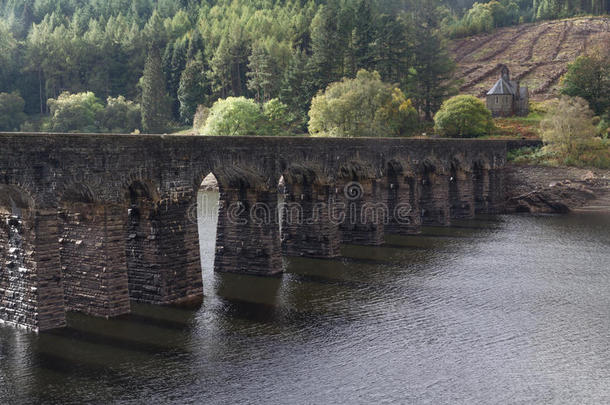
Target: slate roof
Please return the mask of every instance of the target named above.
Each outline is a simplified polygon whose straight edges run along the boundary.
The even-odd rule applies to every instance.
[[[511,84],[501,77],[492,88],[491,90],[487,92],[487,95],[514,95],[515,92]]]

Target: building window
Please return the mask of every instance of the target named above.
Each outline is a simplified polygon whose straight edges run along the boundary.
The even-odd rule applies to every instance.
[[[495,99],[495,103],[498,104],[499,104],[499,96],[496,96]]]

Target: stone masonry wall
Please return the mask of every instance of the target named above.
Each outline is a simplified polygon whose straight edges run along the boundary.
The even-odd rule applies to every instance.
[[[220,191],[220,204],[218,220],[216,251],[214,269],[220,272],[233,272],[256,275],[274,275],[282,272],[282,264],[279,229],[278,196],[276,191],[264,191],[237,189],[225,189]],[[261,210],[256,209],[255,204],[260,204]]]
[[[92,315],[105,317],[121,315],[130,312],[127,271],[127,264],[125,254],[125,231],[126,207],[93,203],[70,203],[63,206],[59,216],[60,232],[60,254],[66,309],[74,311],[79,311]]]
[[[283,253],[289,256],[300,256],[330,258],[340,256],[340,241],[339,226],[336,220],[337,214],[333,187],[318,185],[287,184],[287,191],[283,207],[281,236]]]
[[[502,168],[506,160],[507,142],[486,140],[414,139],[362,139],[312,138],[166,136],[162,135],[0,134],[0,208],[10,207],[10,201],[3,197],[2,186],[17,187],[31,200],[31,217],[17,216],[17,223],[4,215],[0,240],[0,320],[40,330],[64,326],[66,310],[77,310],[101,316],[112,316],[129,311],[125,290],[125,272],[129,299],[159,304],[174,303],[201,298],[202,290],[196,222],[190,216],[194,198],[204,176],[212,172],[218,179],[222,203],[218,225],[216,270],[261,275],[274,275],[282,272],[281,244],[277,216],[277,186],[279,177],[291,167],[298,167],[324,181],[324,189],[311,190],[311,202],[333,193],[340,200],[348,180],[345,169],[364,170],[365,176],[357,176],[363,189],[362,197],[353,201],[356,206],[371,203],[367,215],[379,215],[375,203],[411,201],[414,212],[428,212],[427,224],[446,224],[450,215],[449,176],[434,178],[430,186],[424,187],[419,169],[424,161],[449,162],[458,154],[466,166],[485,160],[485,170],[475,173],[474,192],[477,212],[492,212],[501,209]],[[334,228],[322,219],[319,224],[292,229],[284,245],[287,252],[333,257],[338,251]],[[351,243],[378,244],[383,242],[384,224],[377,225],[365,217],[342,229],[345,240]],[[246,210],[260,203],[270,206],[269,221],[234,221],[228,211],[232,202],[242,202]],[[408,179],[404,174],[393,197],[389,194],[387,170],[390,161],[403,161],[405,172],[418,173]],[[64,207],[62,197],[77,184],[87,193],[89,206]],[[468,186],[457,185],[461,198],[453,193],[454,201],[467,198]],[[399,231],[417,231],[421,217],[413,215],[413,226]],[[142,184],[143,194],[134,193],[134,184]]]

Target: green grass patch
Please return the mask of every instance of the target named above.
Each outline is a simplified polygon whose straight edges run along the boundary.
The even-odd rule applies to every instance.
[[[507,152],[507,157],[508,161],[518,164],[530,164],[552,166],[561,166],[590,167],[602,169],[610,169],[610,139],[596,138],[588,142],[581,144],[576,151],[570,154],[561,154],[551,149],[547,146],[541,147],[526,147]]]

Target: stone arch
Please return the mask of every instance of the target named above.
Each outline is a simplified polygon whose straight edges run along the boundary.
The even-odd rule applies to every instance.
[[[245,168],[233,165],[215,167],[212,171],[218,181],[220,193],[220,198],[214,269],[219,272],[234,272],[259,275],[271,275],[281,273],[283,269],[280,246],[277,177],[263,177],[256,168]]]
[[[357,181],[370,179],[374,179],[378,177],[378,173],[371,165],[358,160],[351,160],[339,166],[337,176],[336,178],[351,181]]]
[[[283,252],[288,256],[329,257],[339,257],[339,227],[334,219],[336,215],[335,190],[331,181],[321,168],[312,162],[303,162],[301,163],[294,163],[283,169],[281,177],[284,181],[284,203],[281,207],[282,217],[281,235]]]
[[[58,201],[75,202],[87,203],[91,203],[98,200],[98,196],[92,191],[91,187],[84,183],[78,182],[63,185],[61,192],[60,190],[58,193]]]
[[[213,171],[210,171],[206,174],[201,174],[196,177],[195,184],[196,197],[190,209],[189,216],[197,226],[197,238],[196,245],[200,252],[201,261],[201,268],[203,272],[213,268],[214,264],[218,230],[218,218],[220,206],[220,199],[221,185]]]
[[[9,215],[21,217],[23,215],[29,215],[30,212],[36,208],[37,204],[35,200],[29,192],[19,186],[10,184],[0,184],[0,214],[5,215]]]
[[[138,179],[133,179],[123,187],[124,192],[123,193],[124,200],[131,203],[135,203],[139,200],[148,200],[153,203],[158,203],[161,199],[159,191],[152,181],[148,180]]]
[[[360,160],[352,160],[338,166],[336,196],[338,202],[339,217],[341,237],[342,242],[351,244],[374,245],[382,245],[384,240],[384,226],[389,217],[386,202],[386,189],[381,175],[381,171],[369,164]]]

